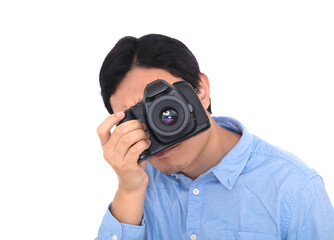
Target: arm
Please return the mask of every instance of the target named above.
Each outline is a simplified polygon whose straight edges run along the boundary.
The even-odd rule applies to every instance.
[[[298,239],[309,240],[313,240],[317,239],[322,240],[330,240],[334,239],[334,210],[329,199],[327,194],[322,180],[320,176],[315,176],[317,177],[312,178],[301,194],[291,216],[288,231],[288,235],[287,240]]]
[[[110,131],[114,125],[124,118],[124,113],[120,112],[109,116],[105,121],[101,123],[97,130],[101,143],[105,160],[112,166],[118,177],[119,182],[118,189],[114,197],[113,202],[110,207],[110,212],[113,217],[104,216],[111,221],[117,221],[123,224],[122,227],[130,225],[140,225],[142,220],[146,188],[148,183],[148,177],[145,171],[145,162],[138,164],[137,160],[142,152],[149,147],[150,143],[148,134],[145,131],[145,127],[143,124],[136,120],[125,122],[116,127],[111,135]]]

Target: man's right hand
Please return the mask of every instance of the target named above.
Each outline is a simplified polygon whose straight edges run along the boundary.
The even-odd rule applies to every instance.
[[[146,126],[137,120],[133,120],[125,122],[117,126],[112,133],[110,132],[114,125],[123,119],[125,115],[124,112],[119,112],[111,115],[101,123],[97,129],[103,151],[103,155],[105,159],[112,167],[118,176],[119,184],[118,189],[112,204],[111,209],[112,214],[121,222],[132,224],[139,224],[142,216],[143,207],[145,195],[145,191],[148,183],[148,177],[145,171],[146,162],[145,161],[139,164],[137,161],[141,153],[150,146],[149,134],[145,132]],[[138,214],[133,214],[135,210]],[[129,214],[133,216],[128,216]]]

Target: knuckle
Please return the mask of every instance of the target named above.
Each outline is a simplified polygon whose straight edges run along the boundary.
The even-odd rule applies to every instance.
[[[124,145],[129,145],[131,142],[131,138],[128,136],[123,136],[120,141],[121,141],[121,144]]]
[[[136,122],[136,127],[138,128],[142,128],[142,124],[138,119]]]
[[[105,150],[103,152],[103,157],[106,161],[110,163],[111,162],[112,162],[113,157],[113,153],[109,151]]]
[[[138,138],[139,140],[143,140],[147,138],[147,133],[143,130],[139,130],[138,134]]]
[[[101,125],[99,126],[98,126],[96,130],[98,135],[102,135],[103,133],[103,129]]]
[[[131,154],[134,154],[132,155],[138,154],[139,150],[138,149],[138,144],[137,144],[133,146],[129,149],[129,150]]]
[[[118,135],[116,136],[120,136],[123,135],[124,129],[125,128],[121,125],[118,126],[114,129],[113,134]]]
[[[129,151],[134,155],[138,155],[140,154],[147,148],[148,144],[145,140],[141,140],[143,141],[140,141],[130,148]]]
[[[146,141],[142,140],[143,141],[138,142],[138,146],[137,147],[139,151],[143,151],[145,149],[146,145]]]
[[[109,162],[108,159],[110,158],[110,154],[107,153],[107,151],[104,151],[103,154],[103,158]]]

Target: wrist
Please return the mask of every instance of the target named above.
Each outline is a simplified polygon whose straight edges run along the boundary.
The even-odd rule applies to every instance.
[[[113,201],[110,207],[110,212],[119,222],[134,225],[140,225],[142,219],[145,197],[146,188],[147,187],[135,190],[130,190],[122,188],[120,185],[116,193]]]
[[[132,198],[137,198],[143,195],[145,195],[146,190],[147,186],[147,184],[144,184],[135,188],[131,188],[124,186],[121,184],[120,183],[117,190],[117,194],[121,196],[120,197],[127,199]]]
[[[119,178],[118,190],[122,192],[122,193],[133,194],[139,194],[145,192],[149,181],[147,174],[145,173],[146,174],[142,177],[138,178],[134,178],[129,179]]]

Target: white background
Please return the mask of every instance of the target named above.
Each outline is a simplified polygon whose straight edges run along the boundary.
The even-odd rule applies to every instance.
[[[0,239],[93,239],[97,234],[98,227],[117,186],[117,179],[111,168],[103,159],[96,128],[108,116],[100,96],[98,76],[102,61],[118,39],[126,35],[138,37],[148,33],[160,33],[177,38],[186,44],[198,59],[201,69],[210,78],[213,114],[237,118],[254,134],[297,155],[323,176],[330,199],[334,200],[333,154],[334,52],[334,1],[204,1],[139,1],[13,1],[0,2],[0,32],[0,104],[1,108],[0,141]]]

